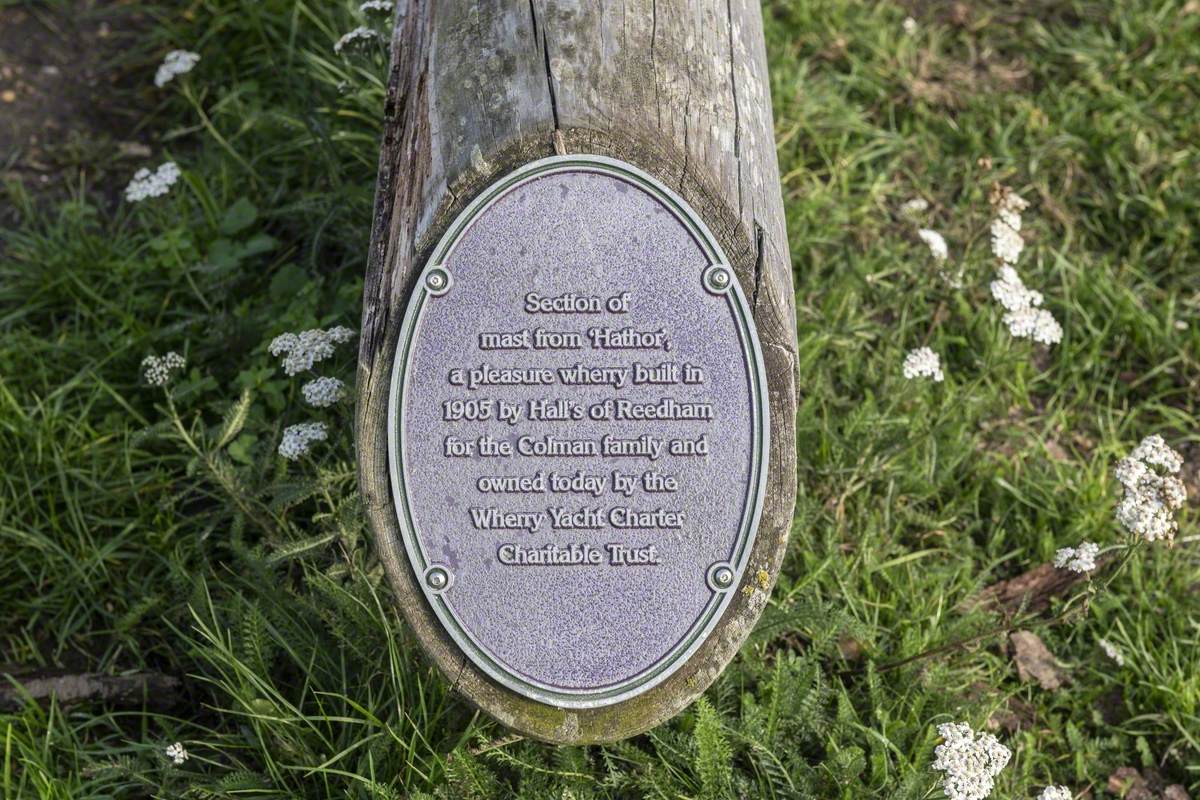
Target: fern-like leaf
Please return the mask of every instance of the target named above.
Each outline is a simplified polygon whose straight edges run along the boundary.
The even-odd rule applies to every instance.
[[[694,768],[699,778],[704,796],[708,798],[723,798],[729,795],[732,787],[732,750],[725,735],[723,723],[716,711],[706,698],[701,698],[697,703],[697,714],[694,735],[696,749],[694,763]]]
[[[238,436],[247,421],[252,403],[253,395],[249,389],[244,389],[239,399],[226,411],[216,445],[218,449],[224,448]]]
[[[337,532],[327,532],[290,542],[273,547],[273,552],[267,559],[267,564],[274,564],[293,559],[308,552],[324,547],[337,539]]]

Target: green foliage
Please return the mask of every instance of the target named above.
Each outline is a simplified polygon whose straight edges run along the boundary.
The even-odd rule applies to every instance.
[[[699,779],[702,796],[712,798],[726,797],[732,788],[733,776],[731,761],[732,751],[725,737],[718,714],[706,699],[702,698],[695,704],[696,719],[693,731],[695,750],[693,761],[693,767]]]
[[[1036,566],[1079,539],[1115,543],[1113,462],[1144,434],[1157,431],[1200,462],[1200,300],[1195,279],[1199,108],[1188,80],[1200,55],[1200,17],[1173,0],[1131,4],[972,2],[957,23],[928,3],[908,36],[902,6],[827,0],[764,6],[783,187],[795,270],[800,385],[798,499],[790,549],[765,615],[738,658],[694,707],[644,736],[607,746],[556,748],[514,738],[467,706],[420,656],[393,603],[358,506],[349,406],[310,410],[266,349],[278,333],[357,321],[384,94],[385,52],[333,55],[338,35],[363,22],[355,2],[203,0],[183,8],[153,5],[143,50],[126,56],[146,86],[164,50],[182,45],[203,54],[197,69],[128,110],[154,139],[156,160],[176,159],[185,176],[169,195],[132,206],[115,200],[120,187],[87,184],[61,202],[40,202],[16,187],[5,190],[20,225],[0,233],[0,613],[0,662],[94,672],[160,671],[183,679],[185,691],[171,710],[28,706],[0,717],[2,797],[369,798],[936,798],[931,761],[939,721],[995,722],[1015,756],[996,795],[1027,798],[1052,781],[1103,797],[1107,776],[1119,766],[1150,766],[1200,792],[1200,658],[1194,510],[1186,513],[1178,547],[1143,551],[1083,615],[1042,633],[1073,682],[1054,694],[1021,682],[993,630],[996,618],[965,603],[984,586]],[[1065,326],[1064,342],[1049,350],[1010,339],[988,294],[987,193],[999,181],[1031,200],[1022,272]],[[913,195],[932,203],[922,222],[945,234],[962,289],[949,285],[897,208]],[[295,464],[276,455],[283,427],[315,418],[330,424],[331,438]],[[141,358],[170,349],[188,356],[188,370],[165,392],[139,384]],[[899,375],[904,352],[925,343],[943,355],[946,383],[910,384]],[[350,345],[321,374],[351,376]],[[1099,655],[1101,636],[1126,654],[1123,669]],[[176,740],[191,756],[177,767],[163,753]],[[125,175],[140,166],[118,160],[100,171]]]

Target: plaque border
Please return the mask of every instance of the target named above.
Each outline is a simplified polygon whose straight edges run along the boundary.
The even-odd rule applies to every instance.
[[[595,709],[628,701],[664,682],[709,639],[743,581],[761,517],[766,493],[770,444],[770,408],[764,358],[751,311],[731,263],[707,226],[684,199],[644,170],[620,160],[590,153],[552,156],[529,162],[490,184],[454,219],[430,254],[415,283],[400,330],[390,383],[387,408],[388,470],[396,515],[407,559],[427,603],[459,650],[490,678],[522,696],[551,706],[569,709]],[[594,172],[626,181],[663,204],[687,230],[709,261],[699,280],[714,267],[724,267],[732,278],[722,294],[737,326],[751,397],[752,426],[751,473],[740,525],[729,562],[718,562],[708,569],[727,563],[734,570],[734,580],[723,590],[709,582],[711,597],[686,634],[663,656],[638,674],[608,686],[580,689],[555,686],[530,679],[506,667],[467,631],[441,595],[447,587],[432,590],[423,578],[433,564],[425,555],[413,524],[404,476],[405,444],[399,420],[403,418],[403,403],[413,340],[428,300],[448,292],[449,285],[434,290],[426,281],[434,270],[452,275],[443,264],[472,223],[504,195],[523,183],[560,172]]]

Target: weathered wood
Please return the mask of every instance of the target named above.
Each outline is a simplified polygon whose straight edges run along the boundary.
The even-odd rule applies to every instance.
[[[1031,612],[1041,612],[1048,609],[1053,598],[1067,595],[1070,590],[1092,577],[1088,574],[1057,568],[1052,564],[1041,564],[1033,569],[1009,579],[992,584],[959,605],[964,610],[982,608],[1011,614],[1023,610]],[[1103,570],[1116,561],[1112,553],[1100,558],[1097,563],[1097,571]]]
[[[795,323],[791,271],[777,167],[760,9],[749,0],[629,0],[621,4],[535,1],[526,3],[413,0],[397,5],[373,230],[365,289],[359,369],[357,433],[361,491],[381,555],[409,623],[430,646],[433,659],[467,697],[508,726],[549,742],[611,741],[641,731],[677,713],[707,687],[738,650],[762,610],[782,559],[795,502]],[[450,221],[488,184],[519,165],[557,152],[607,155],[637,165],[676,190],[703,217],[729,257],[751,304],[767,368],[772,428],[767,493],[745,588],[728,608],[718,632],[677,673],[628,704],[588,710],[560,710],[525,699],[489,680],[454,646],[424,602],[402,551],[389,482],[386,422],[389,383],[401,321],[415,277]]]
[[[98,702],[115,707],[126,708],[147,706],[159,710],[169,709],[181,700],[181,681],[175,677],[153,672],[136,673],[127,675],[109,675],[89,673],[68,673],[60,671],[8,672],[3,670],[0,674],[0,711],[9,712],[18,711],[28,699],[38,702],[55,701],[59,706],[67,707],[87,702]]]

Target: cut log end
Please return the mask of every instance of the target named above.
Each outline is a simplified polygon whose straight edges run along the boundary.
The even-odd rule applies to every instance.
[[[795,452],[796,360],[794,294],[775,147],[760,6],[750,0],[632,0],[623,4],[573,4],[534,0],[528,4],[481,4],[460,0],[406,2],[396,20],[360,342],[357,431],[360,485],[371,526],[379,542],[398,542],[400,535],[390,488],[386,424],[390,378],[407,299],[429,253],[458,214],[491,183],[528,162],[557,154],[606,156],[638,166],[682,197],[701,217],[726,254],[750,302],[766,363],[771,429],[767,494],[750,564],[777,576],[791,522],[796,491]],[[756,620],[760,598],[740,596],[726,611],[725,635],[713,637],[667,681],[619,709],[564,710],[526,699],[500,687],[464,658],[425,603],[403,602],[402,610],[434,661],[467,697],[507,725],[538,739],[564,743],[609,741],[635,734],[674,715],[703,691],[738,650]],[[403,599],[422,595],[408,564],[389,546],[379,550],[393,586]]]

